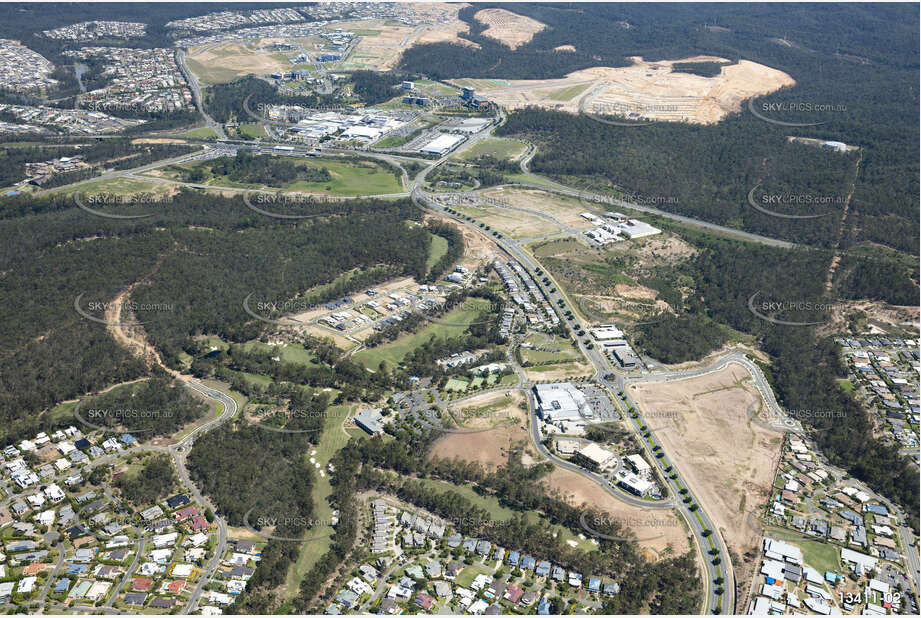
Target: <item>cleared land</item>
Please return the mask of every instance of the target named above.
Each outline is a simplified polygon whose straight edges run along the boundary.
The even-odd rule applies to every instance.
[[[269,38],[250,41],[230,41],[216,45],[208,44],[190,49],[186,59],[187,66],[201,83],[206,84],[226,83],[249,74],[262,75],[291,69],[292,65],[285,54],[270,50],[268,46],[275,42],[288,42],[282,38]]]
[[[226,176],[212,174],[212,165],[208,162],[191,162],[158,170],[162,177],[179,181],[184,180],[182,171],[198,168],[205,170],[205,179],[198,184],[213,185],[218,187],[282,189],[310,194],[339,195],[346,196],[398,193],[403,191],[402,183],[393,172],[374,162],[368,161],[347,161],[317,158],[310,161],[294,160],[295,165],[300,168],[325,168],[332,178],[327,181],[315,181],[299,180],[279,186],[272,186],[232,181]]]
[[[361,37],[353,52],[339,66],[345,70],[364,69],[383,71],[393,69],[399,62],[403,52],[413,45],[431,43],[449,43],[480,47],[465,39],[459,38],[457,34],[469,32],[469,25],[457,18],[458,11],[469,5],[463,4],[435,3],[420,3],[414,6],[418,17],[427,23],[414,27],[383,20],[360,20],[336,23],[335,27],[351,30]]]
[[[728,114],[740,111],[743,100],[773,92],[781,88],[795,85],[795,80],[784,72],[746,60],[724,66],[719,75],[709,78],[673,71],[672,64],[688,62],[730,62],[726,59],[710,56],[698,56],[684,59],[648,62],[639,57],[633,57],[634,65],[619,68],[595,67],[574,72],[560,79],[509,81],[458,79],[451,82],[461,86],[473,86],[482,95],[510,109],[532,105],[572,112],[584,112],[596,115],[616,115],[649,120],[678,121],[706,124],[717,122]]]
[[[537,217],[488,205],[456,207],[458,211],[483,223],[511,238],[531,238],[560,232],[561,228],[553,223]]]
[[[544,24],[531,18],[520,15],[504,9],[491,8],[478,11],[474,16],[476,20],[488,26],[482,33],[483,35],[496,40],[514,49],[532,40],[535,34],[548,27]]]
[[[741,558],[749,551],[756,554],[760,536],[747,522],[749,515],[760,510],[769,497],[782,443],[782,435],[755,424],[752,418],[764,405],[748,371],[743,366],[733,363],[718,371],[690,379],[629,385],[629,390],[639,406],[649,426],[656,434],[706,511],[723,534],[731,551]],[[743,582],[749,574],[736,574]]]
[[[562,498],[572,505],[589,507],[602,510],[621,523],[635,535],[641,548],[648,550],[661,557],[669,553],[680,555],[690,549],[687,533],[683,523],[673,511],[664,509],[651,510],[633,506],[620,501],[597,484],[578,473],[557,467],[544,481],[549,488],[558,492]]]
[[[591,375],[594,371],[589,364],[580,362],[567,363],[529,367],[525,369],[525,373],[528,380],[541,381],[553,381]]]
[[[538,455],[529,444],[528,439],[526,413],[519,406],[525,399],[517,389],[508,398],[504,392],[484,394],[454,405],[449,408],[451,415],[459,421],[459,429],[491,429],[475,433],[449,433],[432,445],[431,456],[443,459],[460,459],[479,463],[489,470],[494,470],[506,464],[509,452],[515,447],[534,457]]]
[[[479,141],[472,147],[465,150],[455,157],[463,160],[467,160],[482,156],[490,156],[498,159],[507,160],[513,160],[518,158],[525,152],[527,145],[523,142],[517,140],[502,138],[488,138]]]
[[[459,335],[466,329],[466,325],[477,319],[481,312],[474,308],[461,308],[447,313],[439,319],[452,324],[450,325],[431,322],[414,333],[402,336],[390,343],[360,351],[354,355],[354,359],[371,369],[376,370],[381,362],[385,362],[390,371],[410,352],[433,337],[450,337]]]
[[[551,217],[560,223],[575,229],[586,229],[594,226],[584,218],[580,214],[592,210],[581,203],[578,199],[565,197],[537,189],[529,189],[503,187],[484,191],[484,195],[514,207],[536,212]],[[541,220],[545,219],[524,213],[514,212],[516,216]]]
[[[636,241],[615,242],[599,249],[590,247],[571,238],[563,238],[531,243],[527,248],[543,266],[548,269],[556,281],[574,301],[575,309],[591,322],[628,321],[643,321],[660,312],[672,310],[656,291],[642,284],[645,277],[660,273],[669,277],[675,266],[693,256],[696,250],[676,236],[665,233]]]

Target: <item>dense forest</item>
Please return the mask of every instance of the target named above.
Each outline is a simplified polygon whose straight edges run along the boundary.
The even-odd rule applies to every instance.
[[[201,418],[208,411],[208,406],[173,379],[164,370],[155,368],[153,377],[148,380],[120,387],[104,394],[81,401],[78,414],[79,419],[91,427],[106,427],[112,432],[130,432],[145,440],[157,436],[171,435],[184,426]]]
[[[200,183],[207,178],[206,167],[216,176],[225,176],[232,181],[242,183],[273,186],[283,186],[299,180],[310,182],[325,182],[331,180],[332,176],[326,168],[298,165],[290,158],[262,155],[256,156],[245,150],[238,150],[235,157],[224,157],[196,165],[190,169],[176,168],[182,172],[184,182]]]
[[[156,454],[148,457],[136,473],[123,475],[115,481],[115,486],[121,491],[124,498],[136,506],[145,508],[151,504],[155,504],[166,498],[179,485],[170,455],[164,454]]]
[[[752,314],[747,301],[757,291],[771,299],[833,303],[835,298],[870,298],[892,303],[918,302],[917,270],[899,266],[895,261],[881,271],[879,260],[847,256],[837,272],[832,296],[825,295],[824,284],[829,256],[822,252],[799,250],[791,251],[688,234],[702,251],[679,267],[679,272],[693,281],[693,293],[689,294],[678,317],[663,316],[661,320],[639,327],[639,341],[651,356],[673,362],[700,357],[720,345],[724,326],[755,336],[773,360],[767,372],[780,403],[786,409],[842,411],[833,419],[821,417],[805,419],[816,426],[815,439],[829,459],[880,492],[899,502],[909,514],[919,512],[919,490],[916,471],[906,458],[874,436],[867,413],[836,381],[847,376],[832,339],[819,336],[813,328],[775,325]],[[782,319],[792,321],[821,321],[831,317],[824,312],[784,312]],[[688,335],[688,326],[698,324],[701,333]],[[878,281],[875,273],[883,273]]]
[[[106,326],[86,319],[73,309],[79,296],[84,311],[102,320],[103,312],[90,307],[112,300],[134,283],[130,300],[143,310],[135,316],[168,364],[179,367],[178,358],[196,335],[213,332],[231,341],[245,341],[257,336],[265,325],[245,313],[242,300],[252,293],[257,300],[288,300],[316,286],[335,282],[315,303],[401,273],[424,278],[430,238],[424,227],[405,224],[422,216],[408,199],[395,201],[359,200],[294,204],[291,212],[330,215],[288,224],[249,211],[239,196],[231,198],[185,191],[166,203],[116,206],[121,213],[153,213],[149,218],[126,221],[99,218],[76,208],[70,196],[5,199],[4,210],[18,216],[0,219],[0,293],[6,301],[0,311],[0,418],[5,439],[36,431],[48,419],[39,413],[61,401],[146,375],[147,368],[113,341]],[[337,282],[342,273],[364,268],[374,275]]]

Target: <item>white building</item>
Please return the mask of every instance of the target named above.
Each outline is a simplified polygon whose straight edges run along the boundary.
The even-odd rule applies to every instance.
[[[613,324],[605,324],[592,328],[590,331],[592,335],[595,339],[600,341],[615,340],[620,340],[624,339],[624,333]]]
[[[617,460],[617,455],[593,442],[580,449],[577,453],[593,463],[601,472],[616,464]]]
[[[447,134],[442,134],[419,149],[419,152],[426,154],[432,154],[441,155],[448,152],[465,140],[464,136]]]
[[[583,421],[595,416],[582,392],[569,383],[537,384],[533,389],[536,398],[538,409],[538,414],[543,421],[552,423],[559,422]]]

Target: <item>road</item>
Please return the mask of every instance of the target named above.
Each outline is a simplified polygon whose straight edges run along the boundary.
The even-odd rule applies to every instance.
[[[185,60],[185,51],[180,48],[176,50],[176,62],[190,87],[196,107],[205,121],[208,127],[214,130],[218,135],[221,140],[227,137],[222,124],[217,122],[206,113],[203,106],[200,85],[194,74],[188,67]]]
[[[692,502],[676,501],[664,506],[676,508],[685,520],[699,546],[701,564],[706,574],[704,584],[706,592],[706,612],[711,613],[733,614],[735,608],[735,588],[731,561],[724,541],[674,466],[667,473],[668,457],[656,458],[650,445],[662,446],[651,433],[648,442],[640,435],[640,427],[645,425],[640,414],[633,421],[633,429],[644,446],[651,461],[655,461],[673,496],[678,496],[680,488],[687,488]],[[413,194],[417,204],[426,209],[464,225],[471,226],[469,222],[446,211],[443,206],[420,188],[426,174],[442,162],[443,158],[423,170],[413,183]],[[606,380],[604,376],[612,373],[616,374],[598,350],[587,348],[581,339],[576,338],[577,344],[595,368],[595,378],[606,387],[620,390],[619,383]],[[530,273],[543,272],[539,264],[517,244],[501,235],[493,238],[500,250],[519,262]],[[561,320],[570,303],[558,285],[546,286],[540,277],[533,277],[550,304],[560,314]],[[614,496],[629,503],[649,508],[651,503],[632,497],[628,501],[621,492],[611,492]],[[532,436],[545,458],[551,454],[540,445],[539,435]],[[713,564],[713,559],[707,554],[710,548],[716,549],[719,564]],[[611,491],[610,484],[602,479],[589,477]],[[725,580],[722,594],[716,594],[720,586],[714,582]],[[586,471],[573,465],[576,471],[585,475]],[[536,425],[532,417],[532,431],[536,431]],[[553,457],[554,464],[561,463]],[[621,410],[627,417],[626,410]]]

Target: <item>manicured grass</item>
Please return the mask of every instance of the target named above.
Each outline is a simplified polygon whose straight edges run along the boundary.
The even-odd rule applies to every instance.
[[[786,541],[802,549],[804,562],[820,572],[829,571],[841,572],[841,566],[838,555],[838,549],[836,545],[803,539],[800,535],[791,533],[787,530],[774,527],[768,527],[769,535]]]
[[[487,511],[490,518],[499,525],[512,519],[519,512],[501,505],[497,497],[480,495],[474,489],[471,484],[457,485],[446,482],[423,478],[422,482],[424,486],[438,492],[453,491],[467,499],[474,505]],[[591,551],[596,546],[586,539],[581,539],[571,531],[563,526],[550,524],[562,541],[572,540],[576,542],[580,550]],[[524,514],[527,521],[536,522],[539,515],[529,512]]]
[[[333,491],[329,481],[330,475],[326,469],[330,459],[342,448],[346,445],[350,437],[342,428],[343,420],[353,412],[353,405],[337,405],[327,409],[326,422],[314,455],[305,454],[306,459],[312,456],[321,467],[315,468],[315,484],[312,492],[314,509],[313,518],[322,522],[329,521],[333,510],[327,500]],[[330,536],[335,530],[329,525],[319,525],[311,528],[304,536],[308,538],[319,537],[319,540],[302,543],[298,558],[289,571],[284,593],[286,599],[292,599],[297,593],[300,582],[304,576],[328,550],[331,544]],[[319,476],[320,469],[326,476]]]
[[[461,308],[450,312],[438,319],[451,323],[452,325],[436,323],[432,322],[415,333],[403,336],[394,341],[384,345],[360,351],[354,354],[353,358],[373,370],[377,369],[382,360],[390,370],[394,367],[410,352],[433,337],[451,337],[459,335],[466,329],[466,325],[475,320],[479,315],[479,311],[474,308]]]
[[[527,147],[524,143],[516,140],[500,138],[489,138],[480,141],[470,148],[462,152],[458,157],[462,159],[472,159],[484,155],[504,160],[509,160],[515,158],[523,153]]]
[[[267,135],[263,126],[257,123],[247,123],[245,124],[241,124],[238,128],[239,133],[245,136],[253,139],[258,138],[266,137]]]
[[[493,571],[491,569],[481,565],[475,564],[466,567],[458,574],[455,581],[456,585],[466,588],[470,586],[473,581],[478,575],[483,574],[491,575]]]
[[[451,391],[462,392],[466,391],[469,385],[467,381],[461,379],[455,378],[450,378],[446,384],[444,388],[445,391]]]
[[[203,127],[191,130],[184,133],[183,136],[189,137],[206,139],[213,138],[217,138],[218,134],[210,127]]]
[[[855,385],[848,379],[839,379],[838,384],[849,394],[853,394],[856,389]]]
[[[315,359],[315,354],[311,351],[298,344],[289,344],[286,346],[273,346],[256,341],[250,341],[243,346],[248,351],[253,351],[272,352],[277,350],[279,357],[286,362],[306,364],[312,364]]]
[[[206,171],[206,179],[203,184],[226,187],[279,189],[336,195],[369,195],[403,192],[402,180],[389,170],[376,163],[367,161],[346,161],[328,158],[314,158],[309,161],[296,159],[294,161],[298,166],[306,168],[326,168],[332,177],[329,181],[321,182],[297,181],[281,186],[272,186],[235,182],[224,176],[213,176],[207,163],[188,163],[176,167],[188,169],[200,166]],[[181,181],[181,173],[174,168],[171,177]],[[169,174],[170,169],[166,167],[165,171]]]
[[[550,95],[550,99],[556,101],[568,101],[580,94],[592,84],[583,84],[581,85],[576,85],[561,89],[554,92]]]
[[[449,246],[447,239],[441,236],[434,234],[430,234],[432,241],[429,249],[429,253],[426,265],[426,269],[430,269],[447,253]]]

